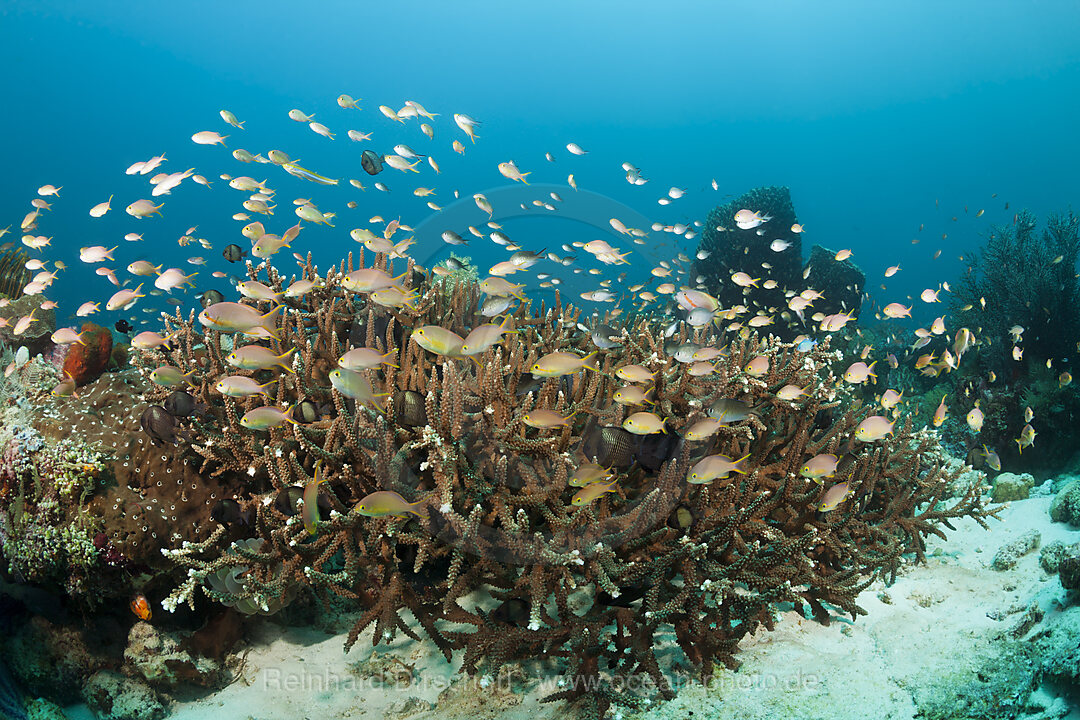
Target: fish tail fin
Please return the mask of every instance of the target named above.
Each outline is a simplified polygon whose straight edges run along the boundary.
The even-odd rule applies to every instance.
[[[266,313],[260,316],[260,321],[255,327],[262,327],[276,337],[276,322],[275,313],[281,312],[282,306],[279,304]],[[268,325],[269,322],[273,325]]]
[[[280,355],[275,358],[279,361],[275,364],[290,373],[295,374],[295,372],[291,367],[291,358],[286,362],[286,357],[297,351],[293,348]]]
[[[735,461],[732,470],[738,472],[742,474],[746,474],[746,470],[741,467],[740,466],[750,457],[750,453],[747,454]]]
[[[599,358],[597,357],[598,351],[594,350],[587,355],[582,359],[583,367],[590,370],[595,371],[593,372],[599,371]]]
[[[524,177],[532,173],[531,172],[519,173],[521,180],[525,185],[529,185],[528,181]]]

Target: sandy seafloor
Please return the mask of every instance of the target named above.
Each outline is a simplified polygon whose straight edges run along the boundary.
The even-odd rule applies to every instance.
[[[908,566],[890,587],[878,581],[858,598],[867,616],[839,618],[826,627],[788,611],[773,633],[763,630],[743,643],[738,672],[719,671],[710,689],[693,680],[682,685],[675,700],[637,709],[612,707],[609,718],[825,719],[870,718],[903,720],[919,717],[920,705],[950,703],[955,688],[977,682],[981,669],[996,661],[1010,631],[1019,624],[1032,601],[1045,612],[1042,621],[1019,637],[1019,643],[1059,626],[1080,624],[1080,608],[1075,597],[1070,607],[1058,577],[1042,571],[1037,550],[1022,557],[1013,569],[999,572],[989,568],[996,549],[1033,528],[1040,532],[1043,547],[1056,539],[1069,544],[1080,542],[1080,530],[1048,520],[1049,496],[1009,503],[987,532],[970,519],[957,523],[947,542],[929,537],[927,565]],[[417,643],[403,637],[378,650],[415,666],[413,683],[401,688],[370,684],[349,668],[371,657],[370,627],[350,654],[343,653],[344,637],[306,628],[285,628],[264,620],[251,635],[243,678],[215,694],[172,704],[169,720],[237,719],[272,720],[375,718],[534,720],[574,716],[564,703],[539,703],[539,698],[553,691],[554,679],[537,663],[508,689],[488,678],[466,678],[442,657],[430,642]],[[1070,700],[1042,690],[1028,700],[1024,718],[1080,717],[1075,694]],[[93,716],[83,705],[66,709],[71,720],[92,720]],[[1031,688],[1017,688],[1018,697],[1026,697]]]

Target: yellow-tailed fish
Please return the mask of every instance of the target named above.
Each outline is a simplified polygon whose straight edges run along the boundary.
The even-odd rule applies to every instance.
[[[385,412],[383,405],[376,398],[385,397],[387,393],[374,393],[371,383],[363,374],[343,368],[336,368],[328,374],[332,386],[341,394],[354,400],[360,405],[374,407],[380,412]]]
[[[539,358],[530,369],[530,373],[535,377],[555,377],[575,373],[584,368],[596,370],[595,362],[591,362],[596,354],[596,350],[583,357],[571,352],[563,351],[555,351]]]
[[[332,179],[310,170],[302,167],[294,162],[286,162],[280,165],[286,172],[293,176],[323,185],[338,185],[339,179]]]
[[[574,487],[584,487],[592,483],[603,482],[610,480],[614,476],[611,470],[595,463],[585,463],[579,467],[569,479],[568,484]]]
[[[839,458],[833,454],[818,454],[806,462],[800,469],[800,475],[816,481],[820,483],[822,478],[830,478],[834,476]]]
[[[240,419],[240,425],[253,430],[265,430],[279,426],[285,423],[298,424],[291,418],[292,407],[283,409],[273,406],[264,406],[247,411]]]
[[[572,417],[576,412],[567,417],[555,411],[546,409],[535,409],[524,414],[521,420],[528,426],[540,429],[550,429],[568,426]]]
[[[324,474],[320,479],[321,461],[316,464],[314,476],[304,487],[303,496],[303,504],[301,510],[301,516],[306,531],[311,535],[315,535],[319,521],[318,498],[318,486],[327,479]]]
[[[376,491],[364,497],[355,508],[355,511],[361,515],[369,517],[384,517],[388,516],[401,517],[407,517],[410,513],[422,519],[426,519],[427,515],[424,509],[426,502],[422,500],[411,503],[407,502],[401,495],[393,491]]]
[[[589,504],[599,497],[606,493],[616,491],[617,479],[606,483],[602,482],[598,482],[590,483],[574,494],[570,503],[574,506],[581,506]]]
[[[654,413],[648,412],[637,412],[626,418],[622,424],[622,427],[629,432],[638,435],[643,435],[659,433],[667,433],[667,431],[664,420]]]
[[[466,340],[456,333],[439,326],[429,325],[414,329],[411,335],[411,339],[424,349],[439,355],[454,356],[460,356]]]
[[[850,487],[849,483],[845,481],[829,488],[822,497],[817,506],[817,510],[821,512],[828,512],[836,509],[854,494],[854,489]]]
[[[215,385],[215,390],[224,395],[239,398],[259,394],[269,397],[266,388],[276,382],[276,379],[260,384],[252,378],[244,376],[224,376]]]
[[[290,373],[295,373],[291,366],[291,355],[296,352],[295,348],[291,349],[280,355],[276,355],[268,348],[257,345],[248,345],[236,349],[225,358],[226,362],[234,367],[246,370],[263,370],[278,366]]]
[[[744,466],[745,461],[749,458],[749,453],[736,461],[725,455],[709,455],[697,462],[688,472],[687,481],[693,484],[707,484],[716,479],[724,479],[732,472],[746,474],[747,471]]]

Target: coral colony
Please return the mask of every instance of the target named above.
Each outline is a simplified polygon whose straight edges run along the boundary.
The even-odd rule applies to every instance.
[[[825,341],[807,350],[749,333],[713,353],[714,372],[697,376],[679,350],[708,348],[685,324],[667,340],[659,318],[642,316],[625,325],[614,348],[585,360],[595,349],[577,326],[582,311],[557,299],[551,308],[524,301],[502,321],[502,337],[472,356],[451,341],[434,352],[416,339],[418,331],[442,328],[464,339],[482,318],[480,285],[464,272],[438,279],[379,253],[368,266],[363,251],[322,275],[307,260],[290,280],[268,267],[248,264],[248,276],[280,294],[297,282],[312,282],[302,297],[281,296],[284,309],[268,316],[274,303],[254,303],[257,324],[246,327],[277,360],[263,369],[239,370],[234,357],[248,341],[242,333],[209,329],[190,312],[165,319],[166,346],[136,352],[132,360],[145,376],[169,366],[190,384],[185,391],[153,384],[146,394],[152,416],[143,453],[184,459],[188,479],[147,489],[146,498],[184,513],[187,528],[157,522],[160,531],[129,534],[119,548],[152,564],[146,545],[163,554],[180,572],[158,571],[180,580],[161,603],[167,611],[204,597],[249,613],[273,613],[304,593],[361,602],[368,607],[349,635],[347,648],[373,623],[375,644],[422,631],[448,657],[461,650],[469,673],[525,658],[562,658],[572,673],[601,679],[645,672],[665,696],[673,694],[653,652],[659,634],[673,631],[685,655],[707,679],[717,661],[733,668],[739,638],[775,623],[778,606],[789,602],[828,623],[831,608],[854,617],[863,612],[854,599],[877,576],[893,577],[907,552],[923,559],[923,538],[953,518],[989,516],[976,483],[949,497],[958,470],[947,466],[933,433],[900,416],[894,425],[858,402],[843,403],[828,365],[838,357]],[[408,305],[382,306],[374,293],[398,273]],[[258,390],[242,398],[214,391],[221,377],[247,377]],[[620,387],[652,388],[647,405],[633,407],[612,400]],[[248,428],[250,412],[273,405],[283,418],[262,429]],[[369,348],[377,359],[349,371],[339,362],[350,348]],[[828,453],[837,460],[823,475],[802,471],[808,460]],[[662,419],[653,432],[635,433],[638,412]],[[604,682],[587,685],[605,705],[613,695]],[[42,502],[24,479],[15,489],[30,503]],[[733,463],[712,468],[703,459],[723,455]],[[161,404],[190,398],[175,415]],[[392,492],[396,503],[365,500]],[[491,598],[486,610],[478,606],[475,593]],[[574,689],[551,696],[565,699],[585,691]],[[420,626],[406,624],[404,609]]]

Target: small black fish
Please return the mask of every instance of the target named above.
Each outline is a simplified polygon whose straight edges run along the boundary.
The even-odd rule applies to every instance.
[[[524,599],[518,598],[510,598],[502,603],[491,611],[491,618],[498,622],[520,627],[524,627],[528,624],[530,616],[530,603]]]
[[[383,168],[382,158],[378,154],[371,150],[365,150],[361,156],[361,164],[364,170],[370,175],[374,176],[381,172]]]
[[[147,406],[140,418],[140,426],[150,437],[155,445],[171,444],[175,446],[179,443],[175,418],[160,406]]]
[[[278,491],[273,504],[278,511],[287,516],[295,516],[298,512],[298,503],[302,499],[304,488],[301,486],[287,486]]]
[[[207,406],[203,403],[199,402],[194,396],[187,392],[182,390],[178,390],[171,393],[165,400],[163,404],[164,409],[171,415],[175,417],[186,418],[196,414],[200,414],[206,410]]]
[[[445,265],[452,270],[462,270],[466,268],[466,264],[459,259],[455,257],[451,256],[445,261]]]
[[[597,594],[596,598],[597,604],[609,607],[620,607],[629,608],[632,603],[644,597],[648,590],[650,585],[644,583],[619,587],[620,591],[618,597],[614,597],[602,589]]]
[[[233,244],[228,244],[223,250],[222,254],[225,259],[231,263],[239,262],[247,253],[239,245]]]
[[[121,333],[126,334],[130,333],[134,328],[127,320],[121,319],[116,322],[114,326],[117,331]]]
[[[245,525],[250,525],[252,520],[252,510],[244,510],[236,500],[229,498],[218,500],[212,508],[210,514],[212,519],[221,524],[228,525],[235,523],[239,523]]]
[[[656,472],[666,462],[677,454],[682,438],[665,422],[665,432],[636,436],[636,444],[634,455],[638,464],[648,472]]]
[[[520,375],[515,392],[515,396],[522,396],[540,389],[547,378],[534,376],[531,372],[525,372]]]
[[[414,391],[408,390],[395,396],[396,421],[400,424],[409,427],[420,427],[427,424],[425,402],[422,395]]]
[[[205,308],[224,301],[224,295],[219,291],[211,289],[204,292],[200,297],[200,303]]]

